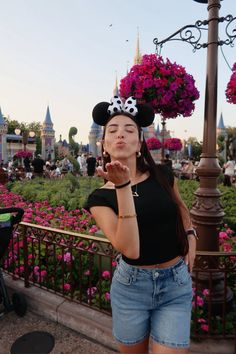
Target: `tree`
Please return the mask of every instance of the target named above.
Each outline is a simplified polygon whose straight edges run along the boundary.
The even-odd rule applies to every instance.
[[[78,131],[76,127],[71,127],[69,131],[69,142],[71,149],[72,152],[75,157],[78,154],[79,150],[79,144],[75,142],[74,138],[73,138],[77,133]]]
[[[200,159],[200,156],[202,152],[202,142],[198,142],[197,138],[195,137],[189,137],[187,141],[187,143],[192,145],[192,157],[197,161],[201,160]]]

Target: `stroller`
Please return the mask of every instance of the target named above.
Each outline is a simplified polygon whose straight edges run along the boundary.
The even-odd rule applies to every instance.
[[[22,218],[24,213],[23,209],[17,208],[11,207],[13,208],[0,208],[0,261],[1,261],[6,251],[13,236],[13,233],[18,225]],[[9,312],[14,310],[17,315],[21,317],[25,315],[27,308],[27,304],[24,295],[21,293],[13,293],[11,301],[4,281],[2,272],[0,267],[0,304],[3,303],[3,309],[0,309],[0,317]]]

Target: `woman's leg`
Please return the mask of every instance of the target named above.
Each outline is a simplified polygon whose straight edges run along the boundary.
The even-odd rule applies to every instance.
[[[146,354],[148,353],[149,341],[149,337],[147,337],[143,342],[133,345],[128,345],[130,346],[119,344],[118,347],[121,354]]]
[[[152,344],[152,354],[188,354],[189,352],[189,348],[172,348],[165,346],[162,345],[158,343],[153,341]]]

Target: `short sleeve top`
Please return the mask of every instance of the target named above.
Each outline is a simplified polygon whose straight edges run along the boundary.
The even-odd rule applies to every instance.
[[[133,196],[134,200],[137,217],[139,231],[140,249],[140,255],[138,259],[130,259],[123,255],[122,256],[127,263],[133,265],[149,265],[162,263],[174,258],[180,254],[180,250],[178,244],[177,227],[177,207],[175,203],[164,188],[157,182],[155,178],[150,175],[147,179],[131,187],[133,192],[137,192],[138,196]],[[111,208],[118,216],[118,207],[116,193],[115,189],[100,188],[95,190],[89,195],[85,209],[89,210],[93,206],[103,206]],[[173,188],[174,177],[172,172],[169,167],[162,165],[161,168],[165,177]]]

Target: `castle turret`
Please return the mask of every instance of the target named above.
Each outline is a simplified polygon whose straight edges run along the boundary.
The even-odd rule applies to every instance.
[[[117,78],[117,74],[116,73],[116,77],[115,86],[113,92],[113,96],[119,96],[118,82]]]
[[[97,124],[94,122],[93,121],[89,135],[89,151],[92,152],[93,156],[95,157],[99,155],[100,153],[100,141],[102,134],[102,127]]]
[[[141,51],[140,53],[139,38],[139,31],[138,29],[137,37],[136,52],[134,59],[134,64],[141,64],[142,58]]]
[[[217,135],[225,135],[226,130],[225,127],[223,117],[222,111],[220,117],[217,128]]]
[[[42,148],[42,158],[46,160],[55,159],[55,132],[53,128],[53,124],[51,118],[49,107],[47,107],[46,116],[42,126],[41,132]]]
[[[1,110],[1,107],[0,110],[0,164],[2,161],[6,163],[8,159],[7,155],[7,151],[6,134],[7,134],[8,126],[4,118],[3,117]]]

